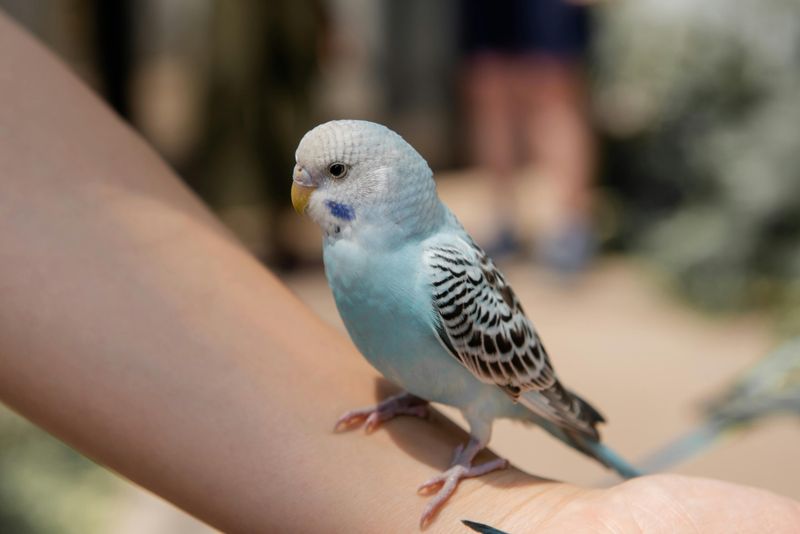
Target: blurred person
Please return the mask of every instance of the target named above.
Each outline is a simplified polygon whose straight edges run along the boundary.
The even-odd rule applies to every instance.
[[[468,114],[470,142],[476,163],[485,169],[493,183],[497,233],[487,247],[492,255],[510,254],[520,248],[514,225],[513,179],[522,162],[533,159],[538,174],[550,181],[553,189],[552,219],[536,242],[537,257],[556,270],[567,272],[580,270],[591,258],[595,246],[591,228],[591,181],[594,170],[594,146],[588,118],[585,83],[581,63],[588,44],[589,22],[586,6],[564,0],[510,0],[504,3],[485,0],[462,0],[462,43],[465,70],[464,91]]]

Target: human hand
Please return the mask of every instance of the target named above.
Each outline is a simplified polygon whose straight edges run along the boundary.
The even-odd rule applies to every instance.
[[[775,533],[800,531],[800,504],[790,499],[760,489],[709,479],[666,474],[636,478],[606,489],[585,489],[559,483],[543,483],[534,494],[515,504],[515,510],[501,520],[487,523],[500,530],[509,533],[526,532],[548,533],[573,532],[646,533],[674,532],[764,532]]]

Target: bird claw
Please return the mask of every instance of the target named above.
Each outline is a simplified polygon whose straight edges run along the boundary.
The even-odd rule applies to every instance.
[[[367,419],[372,412],[366,409],[359,409],[357,410],[352,410],[347,412],[337,419],[334,427],[334,431],[338,431],[343,428],[347,428],[359,425]]]
[[[464,478],[467,471],[467,467],[460,465],[456,465],[449,468],[448,470],[433,477],[418,487],[417,492],[422,495],[428,495],[432,493],[449,482],[456,483],[462,478]]]
[[[438,490],[436,494],[428,503],[420,519],[420,528],[423,529],[427,527],[446,502],[452,496],[461,480],[480,476],[496,470],[508,468],[508,460],[499,458],[476,466],[466,466],[461,464],[453,465],[447,470],[423,483],[418,489],[418,493],[422,495],[429,495]],[[457,449],[456,456],[462,452]]]
[[[427,402],[411,394],[405,393],[388,398],[374,406],[348,411],[337,420],[334,427],[334,431],[355,427],[364,423],[366,433],[371,433],[383,423],[399,415],[409,415],[427,419],[429,412]]]
[[[507,468],[508,462],[504,459],[495,459],[482,464],[473,466],[472,461],[477,453],[482,449],[485,443],[472,437],[467,445],[459,444],[455,449],[450,468],[427,481],[418,488],[418,494],[429,495],[436,493],[426,506],[420,520],[420,529],[426,528],[453,494],[462,479],[481,476],[492,471]],[[429,417],[428,402],[407,392],[386,399],[375,406],[348,411],[337,420],[334,431],[364,424],[367,433],[371,433],[381,424],[399,415],[410,415],[423,418]]]

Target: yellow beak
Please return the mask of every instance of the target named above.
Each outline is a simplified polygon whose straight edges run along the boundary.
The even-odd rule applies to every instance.
[[[291,190],[291,198],[294,209],[298,214],[303,215],[308,204],[311,195],[315,189],[315,187],[301,185],[296,182],[293,182]]]

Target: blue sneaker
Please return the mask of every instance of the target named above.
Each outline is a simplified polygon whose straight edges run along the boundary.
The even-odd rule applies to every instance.
[[[587,221],[576,221],[565,226],[557,233],[543,240],[536,248],[536,258],[552,270],[565,274],[576,274],[585,270],[596,252],[597,244],[590,225]]]
[[[482,247],[489,257],[498,260],[503,259],[516,254],[520,251],[521,246],[514,233],[510,228],[504,228],[495,235],[493,239],[486,244],[486,246]]]

